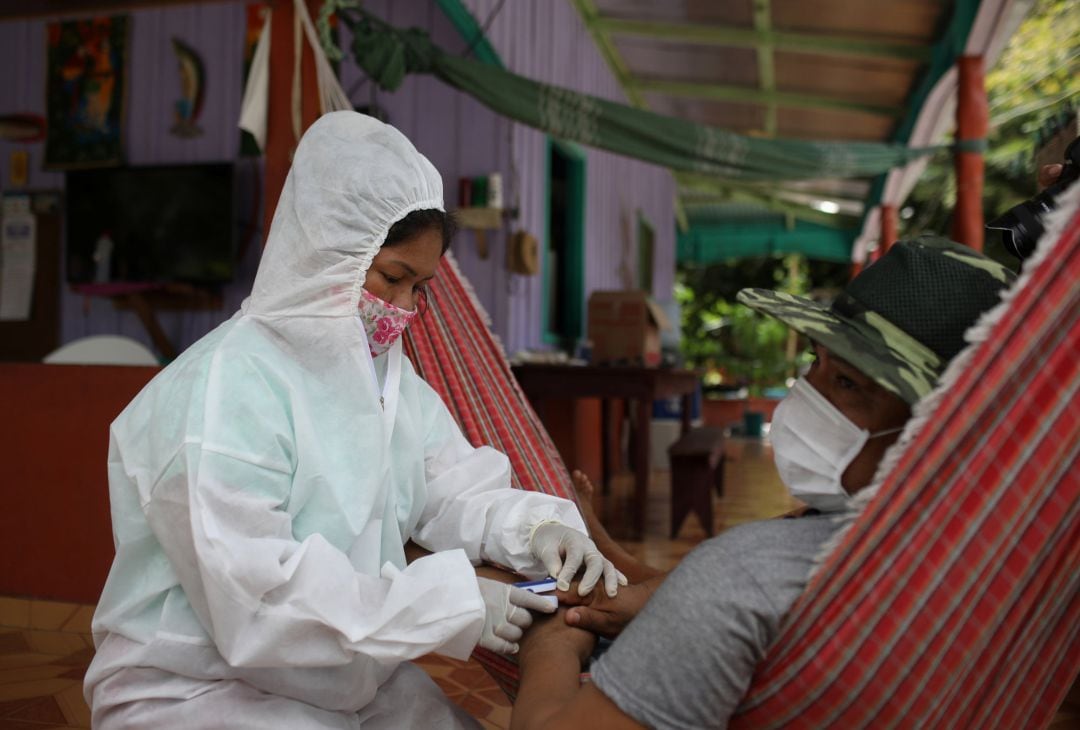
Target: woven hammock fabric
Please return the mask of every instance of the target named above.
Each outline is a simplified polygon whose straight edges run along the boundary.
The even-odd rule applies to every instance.
[[[405,330],[404,349],[418,373],[443,399],[465,435],[474,446],[489,445],[506,454],[512,464],[512,483],[515,487],[548,493],[577,501],[569,474],[556,448],[514,377],[500,343],[491,332],[487,315],[459,271],[451,253],[446,253],[440,265],[438,274],[430,284],[428,309]],[[474,656],[509,697],[516,697],[519,674],[516,660],[482,649],[475,649]]]
[[[734,728],[1046,727],[1080,669],[1080,263],[1080,213],[1075,213],[1057,243],[1018,290],[980,344],[970,347],[951,368],[920,428],[866,508],[827,559],[794,607],[730,725]]]
[[[569,474],[556,448],[514,377],[500,343],[491,332],[487,315],[459,271],[451,253],[443,256],[437,276],[430,284],[428,309],[405,330],[404,347],[417,372],[443,399],[465,435],[474,446],[489,445],[504,453],[512,463],[512,486],[551,494],[577,501]]]
[[[421,29],[398,29],[364,10],[337,3],[337,15],[353,32],[353,55],[358,65],[384,90],[394,91],[408,73],[429,73],[453,87],[467,93],[497,113],[555,136],[669,168],[733,180],[768,181],[864,177],[877,175],[943,149],[940,145],[913,149],[899,144],[856,142],[819,142],[749,137],[715,127],[701,125],[535,81],[494,66],[450,54],[437,47]],[[965,148],[980,149],[981,141],[959,143]],[[326,53],[341,55],[331,43]]]

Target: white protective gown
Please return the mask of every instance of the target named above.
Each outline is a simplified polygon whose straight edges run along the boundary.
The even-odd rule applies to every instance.
[[[545,569],[529,552],[530,528],[550,518],[585,531],[575,505],[564,499],[511,489],[507,457],[489,447],[473,448],[463,437],[438,395],[417,376],[398,343],[373,363],[358,315],[358,296],[368,267],[392,224],[415,209],[443,208],[441,177],[397,130],[359,113],[337,112],[321,117],[301,140],[282,193],[251,295],[235,316],[200,340],[152,380],[112,424],[108,468],[116,556],[92,625],[98,651],[84,682],[96,727],[453,727],[468,724],[409,660],[433,651],[464,659],[478,642],[485,614],[472,565],[486,559],[539,578]],[[406,566],[403,544],[410,539],[435,553]]]

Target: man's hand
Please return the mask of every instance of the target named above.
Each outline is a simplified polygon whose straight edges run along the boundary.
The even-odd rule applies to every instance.
[[[595,648],[596,637],[593,633],[567,625],[564,617],[567,610],[561,608],[553,617],[537,617],[532,627],[526,632],[520,643],[519,663],[523,669],[530,663],[542,655],[550,654],[575,655],[582,666]]]
[[[616,637],[641,610],[661,581],[661,577],[654,580],[623,587],[615,597],[609,597],[597,590],[582,598],[575,590],[556,592],[561,604],[572,606],[565,613],[565,621],[568,625],[589,631],[610,638]]]
[[[1052,164],[1043,166],[1038,173],[1038,185],[1040,190],[1044,189],[1055,183],[1060,176],[1063,169],[1063,164]]]

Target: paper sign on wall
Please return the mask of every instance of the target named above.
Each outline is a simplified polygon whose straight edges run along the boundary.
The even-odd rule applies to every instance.
[[[30,207],[29,196],[5,196],[0,213],[0,309],[0,321],[25,321],[30,319],[33,296],[33,289],[36,270],[36,222]]]

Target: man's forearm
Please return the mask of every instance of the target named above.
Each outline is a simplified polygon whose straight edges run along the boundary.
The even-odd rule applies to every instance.
[[[553,726],[552,721],[559,712],[566,707],[580,690],[580,661],[574,648],[562,642],[549,642],[522,658],[519,691],[514,708],[511,725],[512,730],[537,730]]]

